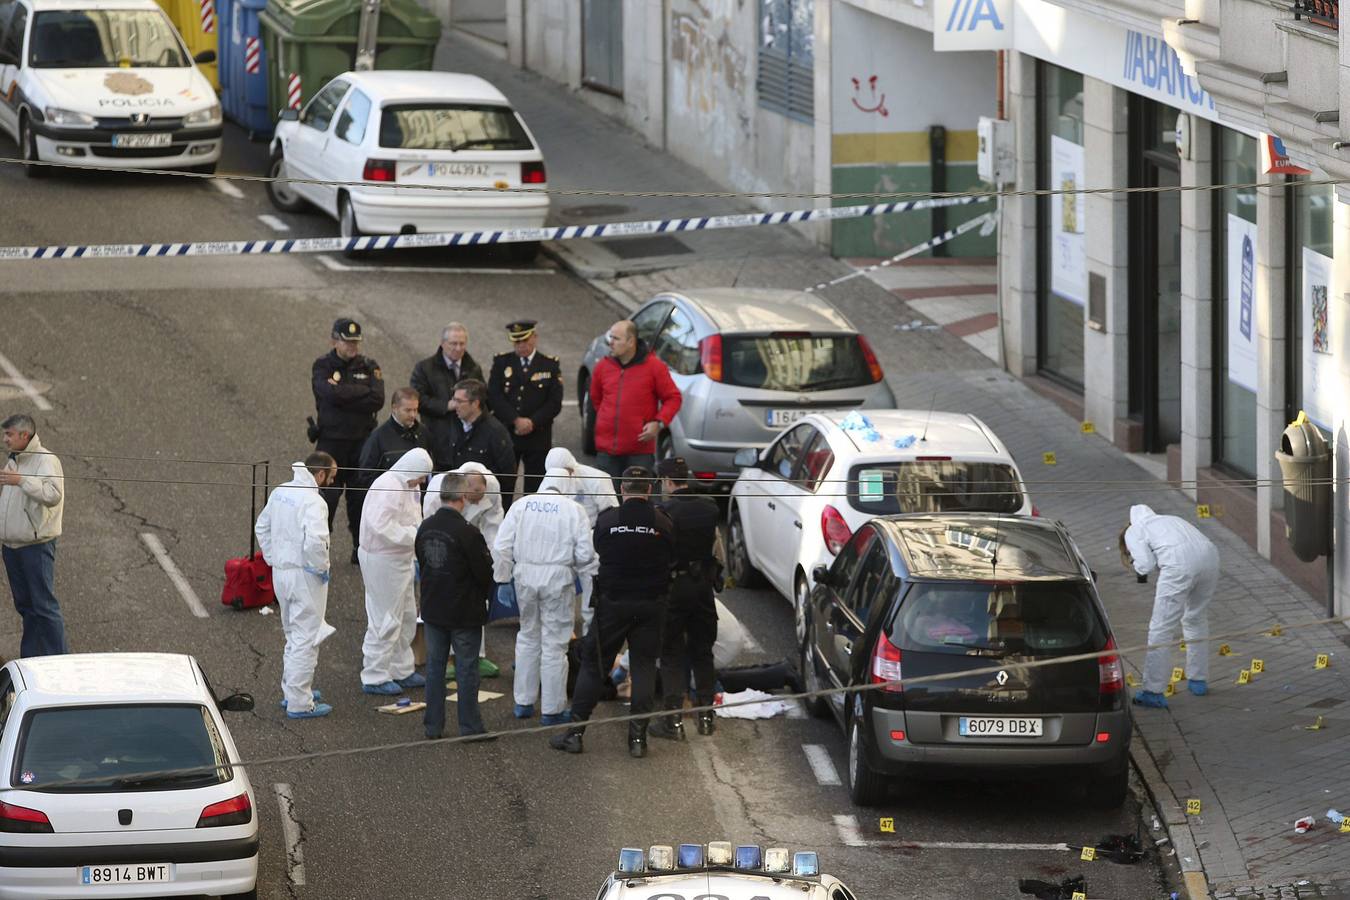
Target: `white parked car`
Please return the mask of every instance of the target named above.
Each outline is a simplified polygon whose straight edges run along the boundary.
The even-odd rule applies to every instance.
[[[791,852],[785,848],[762,848],[757,845],[732,846],[729,842],[711,842],[707,844],[667,845],[621,849],[618,868],[599,889],[597,900],[743,900],[856,900],[855,895],[837,878],[820,872],[817,852]]]
[[[212,895],[237,900],[256,900],[259,836],[253,791],[244,770],[213,767],[240,758],[220,712],[252,709],[252,697],[235,694],[218,702],[194,658],[178,654],[108,653],[38,657],[13,661],[0,668],[0,900],[45,900]],[[145,774],[191,768],[205,769],[195,774]]]
[[[762,451],[747,447],[735,457],[741,472],[732,490],[728,514],[728,566],[733,579],[739,586],[752,587],[763,577],[794,604],[798,641],[804,638],[803,608],[811,586],[809,575],[818,563],[828,566],[857,529],[872,517],[902,513],[982,511],[1026,515],[1035,514],[1016,463],[1001,440],[978,418],[965,414],[916,410],[866,410],[815,413],[806,417]]]
[[[168,17],[153,0],[0,0],[0,129],[14,138],[23,159],[122,168],[184,168],[213,173],[220,157],[222,141],[221,108],[213,88],[195,64],[215,61],[215,51],[204,51],[194,60]],[[24,170],[31,177],[43,176],[49,169],[31,165]]]
[[[272,143],[271,176],[329,182],[321,184],[268,182],[272,203],[284,212],[297,212],[310,203],[338,220],[341,236],[496,230],[542,226],[550,210],[543,157],[532,134],[501,92],[478,76],[441,72],[367,71],[345,73],[327,84],[298,112],[285,110]],[[451,190],[446,188],[521,188],[540,188],[540,194]],[[538,244],[511,244],[519,256],[533,257]]]

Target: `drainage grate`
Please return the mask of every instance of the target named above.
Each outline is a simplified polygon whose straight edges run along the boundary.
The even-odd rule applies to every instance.
[[[1319,709],[1330,709],[1345,703],[1345,698],[1330,697],[1306,704],[1306,708]]]
[[[565,206],[558,209],[557,214],[558,218],[566,223],[594,222],[605,222],[610,221],[615,217],[630,212],[631,208],[625,205],[596,203],[592,204]]]
[[[613,240],[601,240],[595,242],[620,259],[630,259],[688,254],[694,251],[677,239],[669,236],[659,235],[660,236],[626,238]]]

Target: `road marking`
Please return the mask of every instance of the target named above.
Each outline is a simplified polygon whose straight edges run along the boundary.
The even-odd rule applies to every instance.
[[[276,216],[271,214],[261,214],[257,216],[258,220],[268,227],[275,231],[283,232],[291,231],[291,227],[285,222]]]
[[[763,655],[765,651],[762,646],[755,638],[751,632],[746,629],[743,633],[743,647],[744,651],[750,654]]]
[[[834,815],[834,820],[841,843],[849,847],[868,848],[997,851],[1043,851],[1080,852],[1082,847],[1071,847],[1064,843],[969,842],[939,841],[917,841],[900,838],[888,839],[868,839],[863,837],[856,817],[851,815]]]
[[[557,274],[557,269],[511,268],[474,268],[395,266],[373,264],[369,265],[347,265],[328,255],[317,255],[318,261],[329,270],[337,272],[395,272],[418,273],[444,273],[470,275],[534,275],[551,276]]]
[[[223,194],[234,199],[244,199],[245,195],[242,190],[229,181],[221,179],[210,179],[211,183]]]
[[[279,804],[282,820],[283,835],[285,844],[288,878],[294,885],[301,886],[306,885],[306,875],[303,854],[301,830],[295,812],[295,805],[291,785],[278,783],[273,785]]]
[[[823,745],[811,744],[805,744],[802,748],[818,783],[824,786],[838,786],[842,783],[838,772],[827,750]]]
[[[207,611],[191,586],[170,557],[157,536],[150,533],[142,533],[140,536],[176,588],[191,611],[197,618],[208,618]]]
[[[8,358],[0,353],[0,366],[12,381],[18,387],[32,400],[39,410],[47,411],[52,409],[51,404],[37,391],[33,385],[17,368]]]
[[[567,407],[574,407],[578,406],[578,401],[574,400],[562,400],[562,406]]]
[[[806,710],[804,703],[800,700],[792,700],[788,701],[788,708],[786,714],[786,718],[791,719],[805,719],[810,718]]]

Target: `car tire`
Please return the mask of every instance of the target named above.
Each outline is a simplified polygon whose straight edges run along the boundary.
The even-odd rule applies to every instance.
[[[1100,809],[1116,809],[1123,805],[1130,792],[1130,777],[1129,766],[1125,765],[1116,773],[1101,779],[1094,778],[1086,784],[1087,801],[1090,806]]]
[[[582,448],[584,453],[593,456],[597,452],[595,432],[596,426],[596,411],[592,405],[589,387],[589,376],[583,375],[580,390],[579,404],[582,417]]]
[[[35,136],[32,131],[27,112],[20,115],[19,132],[19,146],[21,158],[26,162],[33,162],[38,161],[38,155]],[[37,165],[24,165],[24,172],[26,177],[34,179],[45,178],[49,172],[45,166]]]
[[[797,643],[801,645],[807,637],[806,624],[806,615],[810,594],[810,589],[805,574],[799,570],[794,579],[794,626]]]
[[[848,783],[850,798],[855,805],[863,807],[875,807],[885,800],[889,789],[889,781],[871,767],[867,761],[865,748],[862,742],[862,725],[857,717],[852,717],[849,722],[848,739]]]
[[[339,232],[341,237],[348,239],[364,236],[355,218],[354,207],[350,200],[345,194],[339,198],[338,207]],[[343,254],[346,258],[351,259],[359,258],[362,251],[351,249],[344,249]]]
[[[258,891],[256,886],[249,891],[243,893],[227,895],[222,895],[221,900],[257,900],[258,896]]]
[[[304,210],[306,203],[290,184],[280,184],[274,181],[267,181],[266,186],[266,191],[271,204],[279,211],[287,213],[297,213]],[[278,148],[271,156],[268,171],[268,177],[273,179],[287,177],[284,153]]]
[[[529,264],[534,262],[540,253],[540,242],[535,241],[527,242],[514,242],[508,245],[508,255],[512,262],[522,264]]]
[[[813,646],[809,632],[809,620],[807,638],[801,643],[799,659],[801,672],[806,693],[814,693],[823,689],[814,661]],[[829,703],[825,697],[809,697],[803,699],[803,704],[808,714],[815,718],[826,718],[829,714]]]
[[[738,509],[731,515],[728,530],[728,567],[735,586],[741,588],[752,588],[764,585],[764,578],[749,559],[744,530]]]

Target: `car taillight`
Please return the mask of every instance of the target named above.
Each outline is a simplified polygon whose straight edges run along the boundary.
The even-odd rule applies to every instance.
[[[394,160],[368,159],[365,163],[363,171],[363,180],[377,182],[394,182],[396,178],[396,165]]]
[[[1040,512],[1037,506],[1033,504],[1031,513],[1032,517],[1040,517]]]
[[[871,661],[871,675],[870,680],[872,684],[884,684],[883,692],[903,692],[903,685],[899,683],[902,677],[902,654],[899,648],[890,642],[884,631],[879,633]]]
[[[547,180],[545,167],[543,161],[537,161],[533,162],[521,162],[521,184],[544,184]]]
[[[721,382],[723,377],[722,364],[722,339],[720,335],[712,335],[702,339],[699,343],[700,361],[703,372],[709,379],[715,382]]]
[[[712,471],[701,471],[692,473],[697,480],[715,480],[717,477],[717,473]]]
[[[40,833],[53,833],[53,829],[46,814],[40,811],[0,801],[0,832],[33,834]]]
[[[851,530],[840,512],[831,505],[826,505],[821,514],[821,528],[827,550],[833,555],[837,555],[847,543],[852,536]]]
[[[216,827],[247,824],[252,820],[252,808],[248,794],[244,793],[233,798],[212,804],[204,808],[195,827]]]
[[[862,353],[869,370],[872,382],[874,383],[881,382],[884,378],[884,374],[877,358],[867,339],[860,333],[857,337],[858,346]]]
[[[1113,654],[1099,657],[1099,693],[1103,695],[1109,695],[1118,693],[1123,689],[1124,683],[1123,667],[1119,656]],[[1114,650],[1117,646],[1113,636],[1108,638],[1104,650]]]

